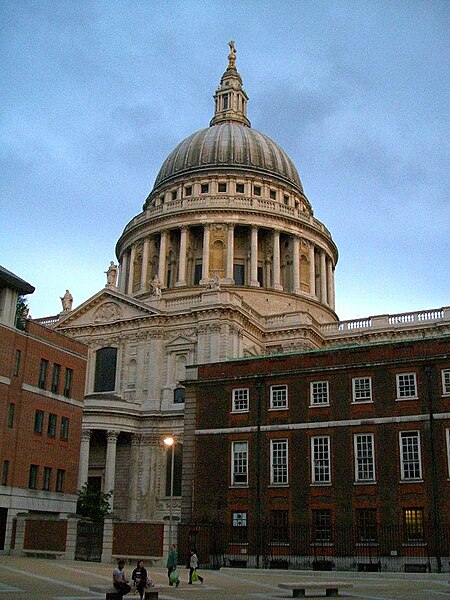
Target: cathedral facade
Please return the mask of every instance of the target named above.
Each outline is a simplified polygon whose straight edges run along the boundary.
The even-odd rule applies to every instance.
[[[435,323],[450,328],[449,310],[440,309],[407,318],[382,316],[355,322],[339,322],[335,309],[334,275],[339,253],[328,229],[315,217],[294,163],[276,142],[252,128],[246,112],[248,98],[235,64],[235,48],[231,42],[228,64],[214,97],[216,106],[209,127],[197,131],[179,143],[164,161],[142,211],[127,224],[116,246],[117,266],[111,262],[105,287],[75,309],[63,313],[54,326],[59,331],[87,344],[89,349],[78,487],[87,481],[106,492],[114,490],[112,502],[115,515],[125,520],[161,520],[169,514],[170,471],[163,439],[168,435],[175,437],[175,513],[181,510],[181,465],[184,419],[184,382],[188,366],[289,351],[312,350],[374,337],[378,340],[426,335]]]

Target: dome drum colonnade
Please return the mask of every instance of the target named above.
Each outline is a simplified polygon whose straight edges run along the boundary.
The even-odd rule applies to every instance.
[[[157,278],[162,289],[168,290],[195,285],[208,285],[215,276],[221,284],[256,287],[304,296],[335,311],[334,270],[338,256],[337,249],[327,229],[315,218],[310,204],[305,195],[295,166],[282,149],[268,137],[252,129],[246,115],[247,96],[242,88],[242,81],[235,67],[235,50],[230,46],[229,64],[215,95],[216,111],[209,128],[201,130],[182,141],[166,159],[155,181],[155,185],[144,206],[144,211],[128,224],[116,247],[120,267],[119,288],[125,294],[145,297],[151,294],[153,279]]]

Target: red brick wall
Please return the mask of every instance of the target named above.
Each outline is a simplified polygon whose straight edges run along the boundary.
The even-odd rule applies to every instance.
[[[31,550],[64,551],[66,547],[67,527],[67,521],[43,520],[26,520],[25,525],[24,550]]]
[[[161,557],[163,554],[163,524],[155,524],[138,522],[136,523],[115,523],[113,531],[113,554],[127,556],[150,556]]]

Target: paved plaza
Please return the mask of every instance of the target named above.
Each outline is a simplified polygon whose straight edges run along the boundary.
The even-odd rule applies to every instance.
[[[363,600],[444,600],[450,597],[450,573],[438,574],[371,573],[330,572],[224,569],[217,571],[204,570],[205,583],[187,584],[188,570],[180,569],[181,582],[178,588],[168,587],[165,568],[149,568],[150,576],[154,579],[160,591],[159,598],[163,600],[280,600],[292,597],[292,593],[278,588],[278,583],[300,581],[339,581],[352,583],[353,587],[341,592],[340,597]],[[104,596],[91,592],[90,586],[109,584],[113,565],[94,563],[5,556],[0,556],[0,600],[45,600],[98,600]],[[324,592],[307,592],[307,597],[325,597]],[[130,574],[134,565],[130,565],[125,570]],[[137,597],[131,593],[126,597],[132,599]]]

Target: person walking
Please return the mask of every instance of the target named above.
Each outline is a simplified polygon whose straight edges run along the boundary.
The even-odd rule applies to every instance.
[[[124,570],[125,562],[122,558],[118,561],[118,565],[113,571],[113,584],[114,588],[118,591],[121,599],[132,590],[129,584]]]
[[[203,576],[198,575],[197,571],[198,565],[198,558],[195,550],[193,548],[191,551],[190,561],[189,582],[187,583],[192,584],[193,580],[197,580],[198,579],[202,584],[204,580]]]
[[[144,600],[145,594],[145,590],[147,583],[147,577],[148,579],[147,571],[144,566],[143,560],[139,560],[137,563],[137,567],[133,570],[131,578],[132,578],[135,587],[139,594],[141,600]]]
[[[169,581],[169,585],[173,587],[174,583],[171,577],[171,573],[176,570],[178,562],[178,554],[176,550],[176,545],[172,544],[168,555],[167,564],[167,574]],[[174,584],[178,586],[179,580],[178,581]]]

